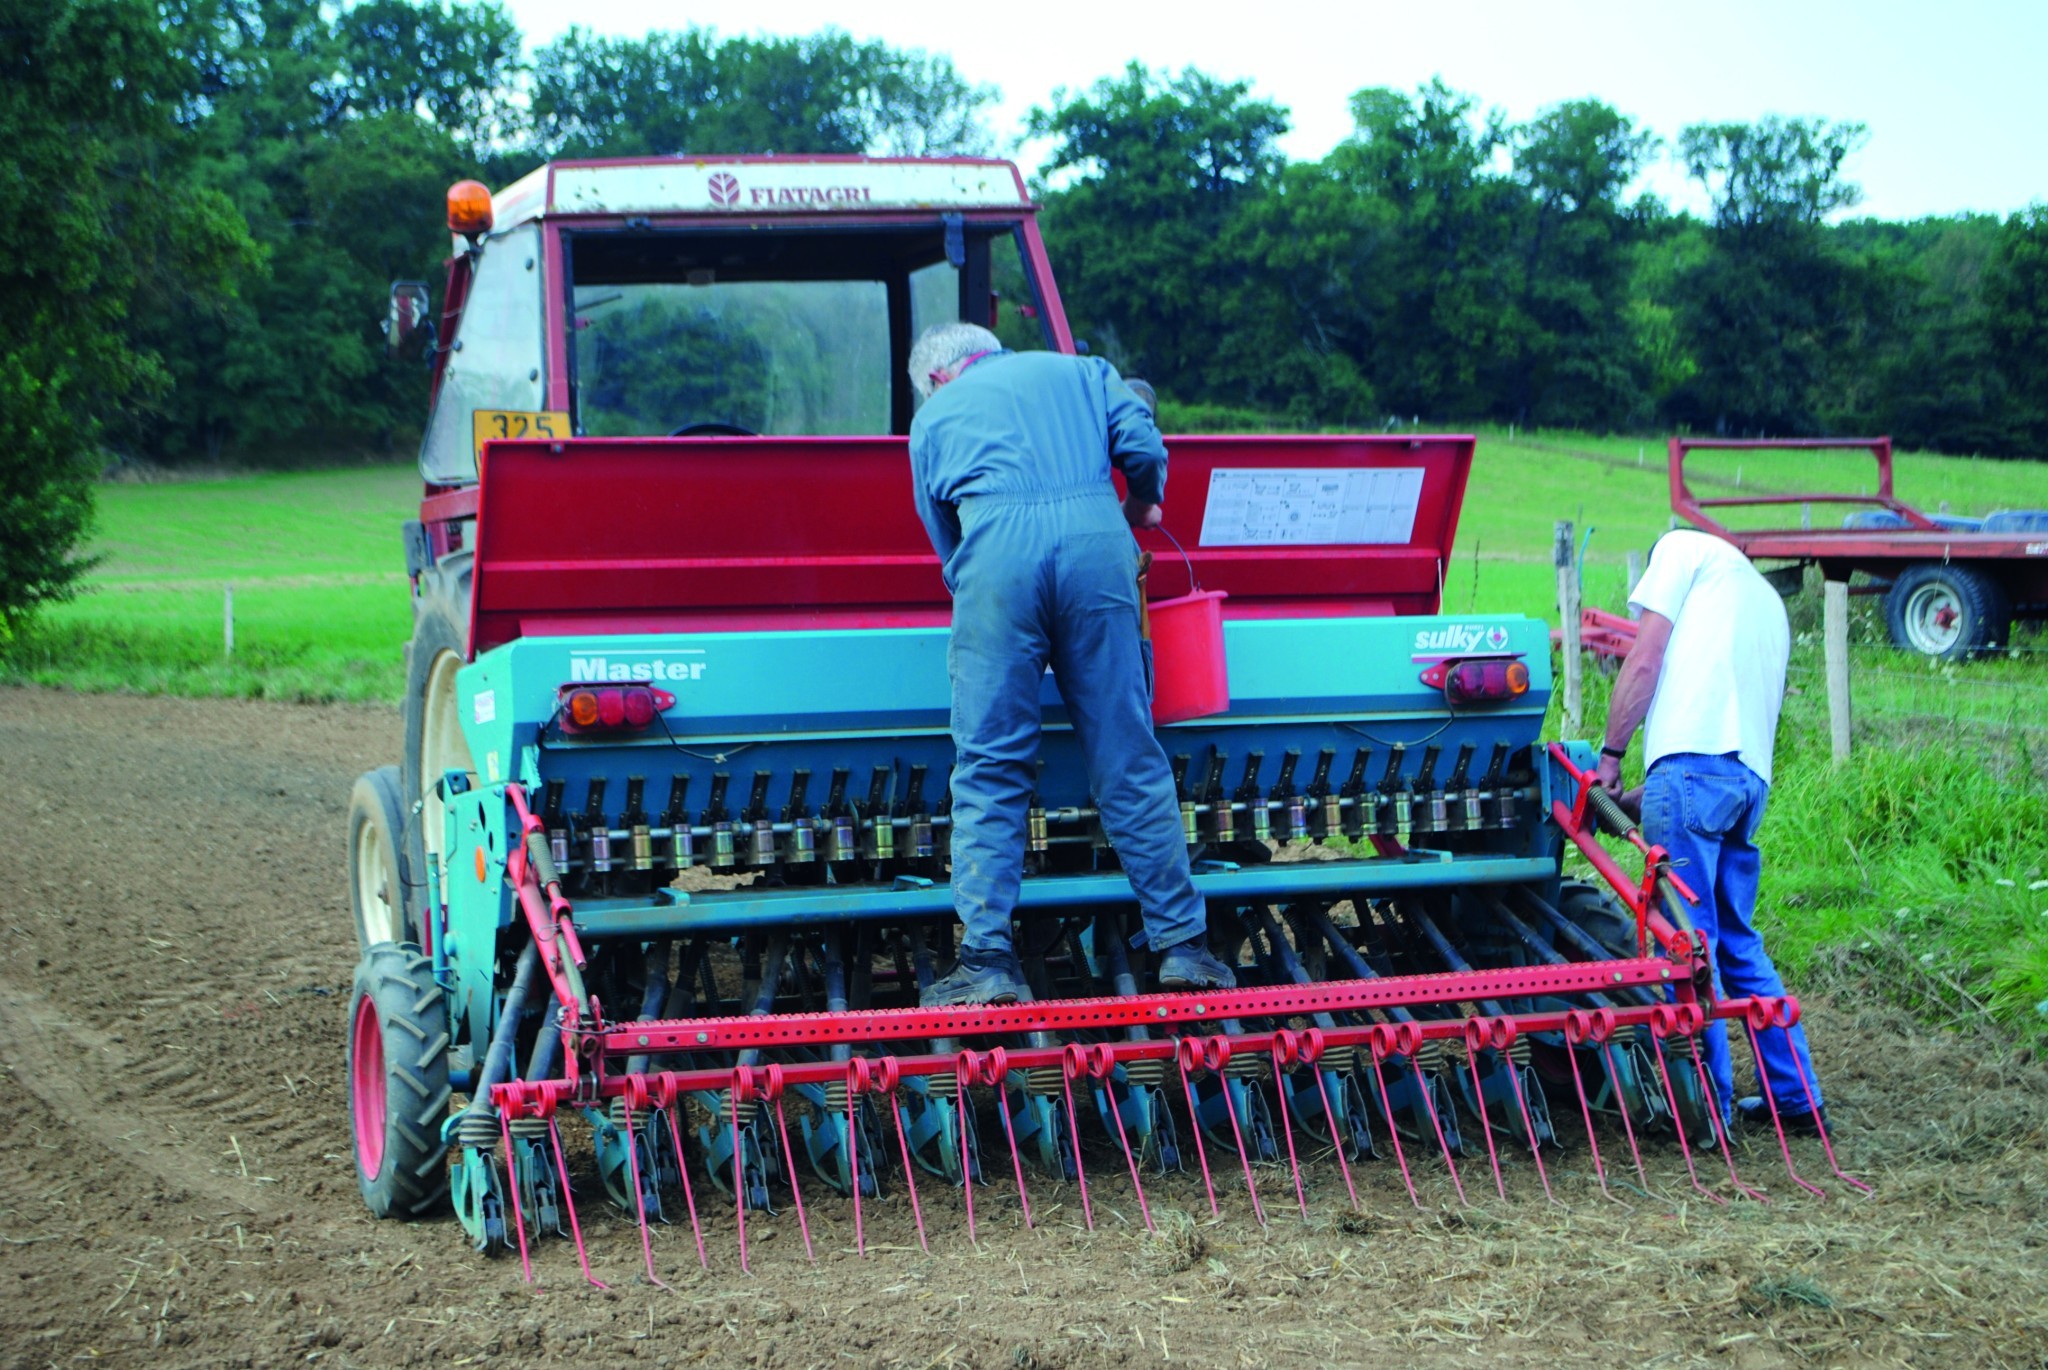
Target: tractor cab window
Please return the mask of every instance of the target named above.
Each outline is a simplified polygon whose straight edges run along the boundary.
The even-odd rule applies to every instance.
[[[674,434],[869,435],[907,432],[913,398],[905,371],[910,344],[920,330],[944,319],[995,320],[1007,347],[1045,347],[1048,336],[1013,225],[932,225],[928,227],[582,231],[564,235],[571,296],[569,347],[576,432],[591,436],[658,436]]]
[[[545,377],[542,273],[538,268],[540,247],[538,227],[526,224],[486,240],[453,338],[443,340],[449,350],[422,444],[420,463],[423,475],[430,483],[455,485],[477,479],[476,412],[530,413],[544,409]]]

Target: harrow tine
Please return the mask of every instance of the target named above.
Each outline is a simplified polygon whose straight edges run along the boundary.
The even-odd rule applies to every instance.
[[[955,1073],[962,1073],[960,1096],[964,1110],[969,1081],[989,1086],[993,1089],[1011,1155],[1024,1224],[1028,1230],[1034,1226],[1012,1119],[1007,1105],[1006,1086],[1009,1069],[1005,1049],[997,1047],[986,1053],[963,1051]]]
[[[1076,1049],[1071,1046],[1062,1055],[1063,1083],[1067,1123],[1076,1169],[1076,1177],[1083,1205],[1085,1223],[1088,1231],[1093,1232],[1092,1208],[1080,1149],[1078,1121],[1074,1106],[1072,1084],[1079,1061]]]
[[[1301,1055],[1315,1080],[1335,1154],[1345,1181],[1353,1211],[1360,1211],[1359,1201],[1345,1154],[1344,1140],[1339,1133],[1323,1073],[1319,1066],[1324,1053],[1324,1038],[1320,1028],[1310,1028],[1300,1034]]]
[[[1403,1053],[1408,1056],[1411,1071],[1415,1076],[1419,1092],[1441,1152],[1445,1160],[1461,1205],[1470,1206],[1462,1185],[1462,1180],[1434,1103],[1434,1090],[1422,1072],[1417,1069],[1414,1052],[1411,1048]],[[1419,1027],[1412,1023],[1402,1024],[1416,1046],[1420,1045]],[[1390,1117],[1390,1130],[1398,1134],[1398,1129],[1394,1128]],[[1398,1036],[1402,1029],[1392,1029]],[[1381,1085],[1383,1096],[1385,1091],[1383,1079]]]
[[[1223,1070],[1231,1056],[1231,1048],[1227,1039],[1219,1037],[1201,1038],[1202,1064],[1217,1078],[1243,1171],[1255,1217],[1264,1228],[1268,1221],[1256,1189],[1249,1153],[1245,1145],[1228,1079]]]
[[[1287,1098],[1289,1091],[1285,1072],[1287,1064],[1299,1057],[1299,1041],[1291,1030],[1283,1029],[1274,1033],[1271,1048],[1276,1088],[1281,1114],[1281,1129],[1287,1140],[1290,1168],[1302,1219],[1306,1223],[1308,1219],[1305,1193],[1293,1136]]]
[[[558,1177],[562,1187],[562,1200],[569,1219],[580,1264],[586,1281],[601,1291],[610,1287],[591,1274],[569,1183],[564,1155],[554,1115],[551,1110],[547,1116],[549,1138]]]
[[[856,1080],[865,1078],[854,1068],[865,1059],[854,1056],[848,1063],[847,1096],[847,1124],[846,1137],[851,1183],[857,1252],[865,1258],[864,1230],[858,1148],[859,1123],[858,1118],[859,1098],[856,1092]]]
[[[1782,1006],[1778,1013],[1780,1020],[1779,1025],[1786,1035],[1788,1051],[1791,1056],[1811,1113],[1818,1121],[1820,1114],[1820,1107],[1810,1079],[1790,1034],[1790,1028],[1799,1022],[1800,1008],[1797,999],[1787,995],[1779,1001]],[[1851,1187],[1867,1195],[1874,1193],[1873,1187],[1842,1170],[1836,1157],[1828,1130],[1824,1124],[1818,1128],[1823,1147],[1833,1173]]]
[[[803,1201],[782,1099],[784,1088],[781,1066],[770,1062],[764,1069],[766,1077],[766,1097],[773,1103],[784,1152],[787,1171],[807,1257],[815,1264],[815,1252],[809,1232],[806,1209]]]
[[[681,1120],[677,1115],[678,1102],[672,1089],[664,1106],[669,1119],[669,1128],[676,1157],[677,1169],[685,1198],[701,1267],[708,1270],[708,1259],[683,1149]]]
[[[1768,1196],[1744,1183],[1737,1174],[1732,1155],[1729,1139],[1718,1102],[1718,1090],[1714,1089],[1701,1060],[1699,1051],[1693,1052],[1693,1064],[1707,1104],[1710,1122],[1727,1166],[1731,1182],[1738,1191],[1757,1202],[1770,1203]]]
[[[1468,1020],[1466,1031],[1469,1045],[1481,1037],[1501,1055],[1507,1077],[1519,1111],[1537,1170],[1548,1201],[1556,1203],[1548,1178],[1525,1092],[1520,1078],[1521,1070],[1507,1051],[1519,1034],[1513,1017],[1503,1015],[1497,1018]]]
[[[1499,1195],[1502,1199],[1506,1199],[1504,1181],[1492,1135],[1492,1131],[1484,1097],[1483,1087],[1478,1070],[1478,1050],[1468,1042],[1467,1062],[1473,1085],[1474,1098],[1480,1117],[1482,1133],[1486,1141],[1489,1159]]]
[[[1658,1045],[1654,1053],[1659,1074],[1671,1111],[1671,1116],[1686,1167],[1694,1189],[1716,1203],[1727,1203],[1725,1197],[1708,1190],[1698,1178],[1686,1132],[1684,1116],[1678,1106],[1661,1043],[1677,1030],[1677,1015],[1675,1005],[1661,1004],[1652,1013],[1651,1028]]]
[[[1632,1155],[1633,1163],[1646,1197],[1649,1183],[1629,1113],[1626,1099],[1617,1097],[1617,1102]],[[1604,1037],[1597,1040],[1611,1082],[1619,1077],[1612,1053],[1611,1041]]]
[[[744,1066],[735,1069],[732,1086],[728,1089],[732,1138],[733,1192],[735,1196],[741,1270],[751,1275],[745,1216],[747,1192],[744,1176],[744,1159],[739,1128],[739,1112],[741,1081],[746,1078]]]
[[[979,1245],[976,1232],[972,1191],[974,1177],[967,1134],[967,1113],[969,1105],[968,1086],[975,1070],[968,1051],[961,1051],[955,1062],[956,1097],[955,1110],[957,1118],[963,1194],[967,1219],[970,1242]]]
[[[1149,1206],[1114,1091],[1112,1076],[1116,1065],[1114,1054],[1107,1044],[1098,1044],[1086,1051],[1086,1067],[1089,1075],[1103,1082],[1110,1112],[1135,1190],[1144,1224],[1148,1231],[1156,1230],[1149,1215]],[[1070,1045],[1068,1051],[1077,1049]]]
[[[524,1283],[535,1284],[532,1271],[518,1194],[519,1188],[514,1162],[508,1120],[504,1109],[499,1109],[499,1120],[505,1156],[505,1171],[513,1212],[513,1225],[517,1236],[521,1259]]]
[[[1388,1043],[1383,1044],[1381,1030],[1389,1027],[1385,1023],[1375,1026],[1371,1048],[1371,1054],[1373,1069],[1398,1164],[1413,1204],[1419,1211],[1423,1208],[1409,1169],[1394,1116],[1382,1068],[1383,1045],[1390,1045],[1392,1032],[1389,1028]],[[1463,1198],[1462,1185],[1459,1189],[1461,1202]],[[1449,1159],[1447,1146],[1444,1155]]]
[[[637,1222],[643,1245],[643,1252],[648,1278],[655,1286],[673,1292],[672,1288],[658,1277],[652,1257],[650,1231],[646,1213],[645,1197],[641,1187],[638,1160],[639,1147],[635,1125],[635,1112],[632,1100],[629,1096],[624,1102],[624,1118],[631,1183],[634,1193]]]
[[[1203,1132],[1188,1071],[1190,1064],[1199,1062],[1199,1047],[1192,1039],[1180,1038],[1175,1041],[1175,1060],[1180,1076],[1206,1192],[1213,1216],[1220,1216],[1220,1208],[1217,1201],[1202,1135]]]
[[[1796,1170],[1783,1124],[1764,1062],[1758,1033],[1760,1019],[1767,1027],[1771,1012],[1754,1001],[1744,1020],[1763,1097],[1771,1115],[1778,1143],[1789,1177],[1800,1187],[1824,1200],[1830,1197],[1824,1189],[1802,1177]]]
[[[1571,1010],[1566,1013],[1564,1033],[1567,1042],[1566,1057],[1572,1073],[1577,1100],[1581,1110],[1590,1152],[1600,1186],[1605,1196],[1622,1203],[1612,1192],[1608,1185],[1579,1065],[1577,1047],[1587,1041],[1594,1029],[1594,1015],[1586,1010]],[[1613,1011],[1602,1009],[1606,1016],[1602,1028],[1601,1044],[1604,1050],[1605,1034],[1612,1031]],[[1624,1115],[1627,1106],[1623,1101]]]
[[[929,1255],[929,1247],[914,1175],[913,1167],[900,1107],[897,1102],[895,1088],[898,1077],[898,1068],[894,1058],[883,1058],[886,1063],[884,1092],[887,1097],[889,1111],[894,1122],[903,1164],[908,1194],[910,1199],[921,1248]]]

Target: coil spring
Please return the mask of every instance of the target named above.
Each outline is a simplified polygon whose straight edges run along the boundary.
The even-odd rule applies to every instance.
[[[952,1100],[958,1096],[958,1082],[957,1073],[950,1071],[942,1071],[927,1077],[927,1097],[936,1100]]]
[[[512,1137],[517,1140],[528,1141],[538,1141],[547,1137],[548,1131],[547,1119],[520,1116],[510,1121],[509,1128]]]
[[[737,1124],[743,1129],[751,1127],[757,1118],[760,1105],[759,1099],[751,1099],[738,1104]],[[730,1127],[734,1120],[734,1107],[731,1094],[728,1090],[718,1093],[718,1112],[717,1121]]]
[[[1064,1094],[1065,1078],[1063,1070],[1057,1066],[1042,1066],[1029,1069],[1026,1073],[1026,1092],[1033,1095],[1056,1097]]]
[[[468,1110],[462,1115],[456,1129],[457,1138],[463,1145],[487,1150],[498,1145],[501,1140],[496,1110],[485,1107]],[[520,1118],[512,1122],[513,1135],[521,1135],[520,1123],[536,1123],[545,1131],[545,1120]]]
[[[1165,1078],[1168,1064],[1166,1060],[1149,1058],[1123,1062],[1126,1082],[1133,1086],[1158,1087]]]
[[[1248,1053],[1233,1054],[1225,1064],[1223,1072],[1226,1077],[1248,1080],[1263,1080],[1271,1075],[1271,1060],[1265,1056]]]
[[[1508,1058],[1517,1068],[1526,1068],[1530,1061],[1530,1038],[1525,1035],[1519,1035],[1509,1045],[1507,1051]]]

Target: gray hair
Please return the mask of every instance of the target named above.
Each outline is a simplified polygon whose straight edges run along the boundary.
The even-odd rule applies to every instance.
[[[929,399],[933,392],[932,373],[949,369],[965,358],[976,353],[1000,351],[1003,344],[988,328],[962,322],[934,324],[917,339],[911,351],[907,368],[912,385],[919,399]]]

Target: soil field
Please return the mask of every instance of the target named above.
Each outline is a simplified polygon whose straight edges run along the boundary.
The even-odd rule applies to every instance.
[[[540,1288],[522,1285],[517,1261],[476,1256],[453,1221],[374,1223],[355,1194],[341,1073],[346,1000],[355,954],[342,877],[342,818],[354,776],[399,755],[399,717],[389,708],[98,696],[0,689],[0,1159],[0,1366],[598,1363],[908,1366],[1471,1364],[1482,1358],[1561,1364],[2043,1364],[2048,1355],[2048,1078],[1990,1041],[1928,1032],[1846,989],[1807,1006],[1848,1166],[1875,1185],[1875,1197],[1813,1200],[1788,1183],[1769,1137],[1740,1143],[1737,1163],[1773,1200],[1713,1205],[1692,1192],[1675,1152],[1652,1150],[1649,1191],[1603,1199],[1582,1145],[1555,1155],[1550,1206],[1526,1157],[1507,1163],[1508,1202],[1493,1196],[1482,1165],[1466,1169],[1472,1208],[1460,1207],[1436,1162],[1419,1166],[1426,1208],[1412,1207],[1391,1164],[1358,1167],[1363,1214],[1347,1214],[1343,1179],[1328,1155],[1307,1163],[1311,1219],[1296,1215],[1284,1166],[1259,1176],[1273,1221],[1262,1231],[1219,1165],[1225,1217],[1209,1221],[1198,1176],[1147,1184],[1166,1237],[1147,1237],[1111,1146],[1090,1158],[1098,1231],[1082,1230],[1077,1192],[1033,1176],[1034,1232],[999,1185],[977,1195],[981,1242],[969,1243],[958,1196],[925,1184],[932,1255],[921,1252],[900,1198],[868,1207],[870,1257],[854,1254],[849,1208],[810,1185],[818,1264],[807,1263],[792,1216],[751,1218],[754,1276],[740,1273],[729,1212],[710,1215],[711,1272],[698,1270],[685,1228],[657,1231],[655,1254],[672,1291],[645,1283],[635,1229],[580,1180],[581,1211],[603,1293],[583,1286],[567,1242],[539,1251]],[[1794,1142],[1802,1173],[1827,1174],[1817,1142]],[[1612,1173],[1627,1166],[1620,1137],[1602,1138]]]

